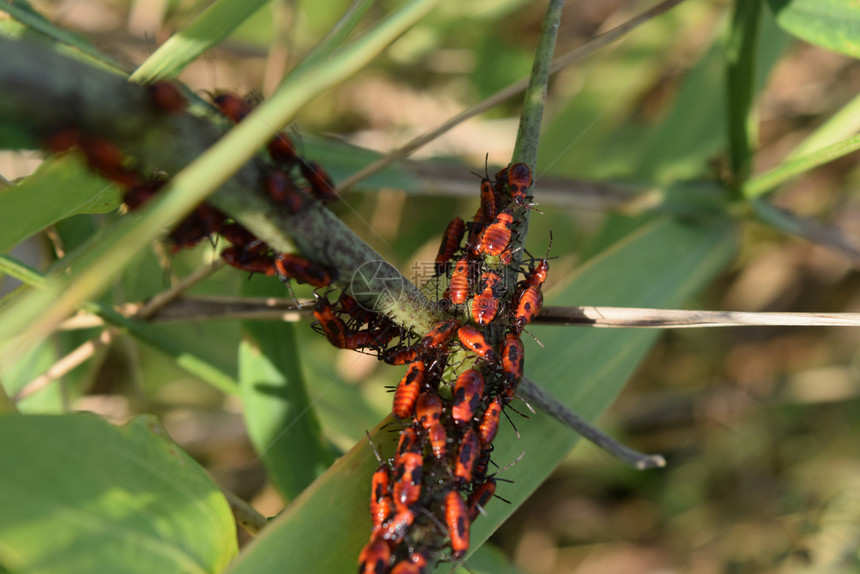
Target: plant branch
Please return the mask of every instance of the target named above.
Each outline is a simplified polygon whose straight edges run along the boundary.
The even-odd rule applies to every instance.
[[[620,443],[569,409],[527,377],[523,377],[517,392],[534,405],[577,433],[590,442],[625,463],[639,470],[664,467],[667,463],[661,455],[651,455],[640,453]]]
[[[246,155],[235,153],[235,142],[247,149],[251,138],[254,150],[271,135],[272,124],[290,120],[284,109],[296,107],[341,76],[331,71],[323,75],[303,74],[297,88],[275,96],[258,110],[261,122],[243,122],[190,166],[184,167],[221,135],[207,120],[186,114],[166,118],[148,104],[147,91],[118,78],[28,43],[0,40],[0,50],[7,56],[0,60],[0,85],[10,89],[0,100],[0,119],[26,128],[37,141],[62,126],[72,125],[103,136],[138,158],[142,172],[158,169],[178,174],[169,187],[181,193],[168,191],[138,218],[131,218],[119,226],[91,266],[83,265],[71,284],[59,274],[49,283],[48,290],[6,316],[0,338],[18,334],[18,328],[28,324],[30,336],[42,336],[79,304],[99,291],[129,260],[136,251],[221,184],[210,202],[239,220],[276,249],[291,252],[294,243],[305,256],[333,270],[338,287],[383,295],[371,301],[359,299],[406,327],[423,333],[439,319],[424,296],[326,209],[316,205],[293,216],[275,213],[262,192],[263,167],[258,159],[243,165]],[[337,59],[335,69],[361,64],[401,32],[405,24],[421,16],[431,4],[426,0],[415,2],[366,40],[356,49]],[[32,315],[34,309],[46,309],[38,322]],[[355,273],[365,264],[373,266],[367,273]],[[262,119],[271,103],[270,122]]]
[[[804,313],[713,311],[679,310],[588,306],[573,307],[548,306],[533,322],[547,325],[604,327],[609,328],[689,328],[755,326],[839,326],[856,327],[860,326],[860,313]]]
[[[221,491],[227,500],[235,519],[236,523],[252,535],[256,535],[268,524],[268,520],[252,506],[247,502],[243,500],[227,489],[221,488]]]

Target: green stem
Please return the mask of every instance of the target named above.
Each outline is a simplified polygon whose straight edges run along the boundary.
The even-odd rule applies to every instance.
[[[752,158],[757,142],[757,119],[753,109],[755,90],[756,61],[761,9],[761,0],[736,0],[731,27],[726,49],[727,114],[729,157],[733,180],[733,188],[737,194],[738,186],[748,178],[750,172]]]

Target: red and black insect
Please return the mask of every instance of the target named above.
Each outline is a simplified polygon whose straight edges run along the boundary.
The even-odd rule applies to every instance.
[[[519,336],[515,333],[507,333],[504,341],[502,353],[502,369],[503,373],[502,390],[501,395],[509,401],[513,399],[517,384],[523,376],[524,360],[524,346]]]
[[[469,296],[470,290],[470,282],[471,266],[468,259],[464,258],[456,262],[445,296],[449,300],[456,305],[463,305]]]
[[[500,416],[502,412],[503,400],[502,396],[497,395],[490,401],[481,418],[478,429],[478,437],[482,446],[485,448],[491,445],[498,431]]]
[[[397,544],[402,541],[408,528],[414,521],[415,516],[413,511],[407,508],[403,508],[398,511],[381,526],[376,532],[376,538],[390,542],[392,544]]]
[[[248,248],[262,243],[256,236],[239,223],[235,222],[230,222],[222,225],[219,232],[223,237],[235,245]]]
[[[466,424],[470,423],[474,416],[483,394],[484,386],[484,379],[480,372],[474,369],[469,369],[460,374],[454,386],[453,395],[453,403],[451,409],[451,417],[456,424]]]
[[[441,423],[437,422],[428,426],[427,433],[433,455],[437,460],[441,460],[447,455],[447,432],[444,426]]]
[[[184,111],[187,105],[187,100],[180,90],[173,82],[167,81],[159,81],[147,86],[147,90],[152,103],[159,111],[169,114],[175,114]]]
[[[468,516],[470,521],[474,521],[477,516],[485,507],[495,494],[496,488],[496,482],[493,478],[489,478],[474,489],[468,498]]]
[[[267,150],[273,161],[286,167],[293,165],[298,159],[293,142],[285,132],[279,132],[267,145]]]
[[[126,189],[123,197],[123,201],[131,212],[141,207],[156,195],[164,186],[167,181],[154,179],[154,180],[140,182]]]
[[[454,476],[456,481],[462,484],[469,484],[472,480],[476,461],[480,453],[480,442],[478,436],[472,428],[468,428],[461,440],[456,460]]]
[[[520,294],[517,303],[517,307],[515,313],[514,328],[518,333],[539,314],[542,307],[543,300],[543,296],[540,285],[528,285]]]
[[[432,392],[423,392],[418,399],[415,408],[415,418],[421,426],[428,430],[432,426],[439,423],[443,409],[442,401],[438,395]]]
[[[458,492],[452,490],[447,493],[444,503],[445,511],[445,522],[448,529],[453,558],[458,559],[462,558],[468,550],[469,546],[470,530],[470,522],[464,500]]]
[[[514,223],[513,210],[513,206],[509,206],[499,213],[493,222],[485,229],[481,235],[478,247],[478,252],[485,255],[492,256],[499,256],[507,249],[511,240],[512,230]]]
[[[124,155],[113,143],[103,138],[91,136],[85,136],[79,144],[86,157],[88,165],[104,177],[124,187],[131,187],[140,182],[140,175],[134,170],[126,167]]]
[[[282,280],[293,279],[300,283],[306,283],[318,288],[328,286],[332,280],[331,274],[323,267],[294,254],[280,253],[275,259],[275,265]]]
[[[461,217],[455,217],[448,225],[443,235],[441,244],[435,260],[435,270],[436,274],[442,273],[445,269],[447,263],[459,248],[465,232],[465,223]]]
[[[481,332],[470,326],[461,326],[457,333],[459,339],[464,348],[473,352],[481,358],[489,362],[495,361],[495,353]]]
[[[314,316],[322,328],[326,337],[333,346],[343,349],[348,348],[348,338],[350,332],[346,325],[335,312],[328,300],[324,297],[317,296],[315,305]]]
[[[420,497],[421,491],[423,471],[423,454],[415,452],[407,452],[400,457],[399,463],[395,463],[395,471],[397,474],[397,480],[393,483],[392,491],[395,507],[398,513],[416,503]]]
[[[224,116],[234,123],[239,123],[253,111],[254,103],[248,98],[244,98],[232,92],[224,91],[209,95],[213,103]]]
[[[434,326],[419,342],[416,346],[419,350],[434,349],[440,348],[452,338],[457,330],[460,326],[459,322],[455,319],[445,319]]]
[[[393,501],[389,493],[390,485],[390,472],[387,465],[381,464],[374,473],[372,478],[370,508],[372,521],[375,528],[381,527],[385,520],[391,513],[393,509]]]
[[[496,289],[500,281],[500,277],[494,270],[483,273],[480,285],[483,285],[483,289],[473,298],[471,313],[473,321],[481,325],[486,325],[494,320],[498,312],[500,303]]]
[[[221,254],[222,259],[229,265],[238,269],[252,273],[259,273],[268,276],[273,276],[277,273],[274,263],[274,257],[268,245],[260,243],[249,247],[245,247],[241,245],[232,245],[224,249]]]
[[[405,560],[401,560],[394,565],[390,571],[390,574],[423,574],[424,569],[408,560],[403,559]]]
[[[382,360],[390,365],[402,365],[414,361],[418,356],[419,350],[415,347],[398,348],[394,347],[386,350],[382,355]]]
[[[400,418],[411,418],[415,410],[415,405],[423,386],[426,372],[426,367],[424,361],[420,360],[415,360],[409,367],[406,373],[398,385],[395,392],[392,411],[394,415]]]
[[[489,179],[485,177],[481,182],[481,195],[480,212],[484,222],[492,222],[498,214],[496,192],[492,184]]]
[[[391,551],[389,545],[381,539],[373,539],[362,550],[359,556],[359,574],[384,574],[388,571],[388,567],[391,557]]]
[[[293,215],[297,213],[305,206],[306,202],[305,196],[302,193],[294,184],[289,174],[283,170],[273,169],[265,176],[264,183],[267,194],[279,205],[283,206],[289,213]]]
[[[339,199],[333,180],[322,167],[318,162],[309,162],[302,160],[299,165],[302,174],[308,182],[315,197],[324,203],[327,203]]]
[[[204,239],[211,239],[212,233],[219,233],[224,225],[225,217],[221,212],[204,203],[197,206],[194,211],[179,223],[176,228],[171,231],[168,236],[173,245],[171,251],[175,253],[182,249],[191,248]],[[249,255],[251,260],[257,258],[262,262],[264,250],[255,250]]]
[[[401,432],[400,438],[398,444],[395,454],[394,461],[395,466],[400,466],[408,453],[419,454],[422,452],[418,435],[415,429],[411,427],[405,427]]]
[[[515,163],[508,168],[506,176],[508,187],[514,202],[519,205],[524,205],[526,202],[526,195],[528,190],[532,184],[532,177],[531,172],[527,165],[523,163]]]

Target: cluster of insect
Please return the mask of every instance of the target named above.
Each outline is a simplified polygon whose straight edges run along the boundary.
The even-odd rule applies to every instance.
[[[194,246],[206,239],[214,244],[214,236],[219,235],[231,244],[221,251],[221,257],[227,264],[247,272],[280,277],[283,282],[291,279],[317,287],[329,286],[332,278],[328,270],[296,254],[278,252],[240,224],[209,204],[201,203],[167,235],[174,253]],[[126,156],[112,142],[100,136],[86,133],[73,126],[60,128],[43,139],[43,148],[55,154],[77,149],[84,154],[89,167],[120,186],[124,191],[123,201],[130,210],[138,209],[159,193],[169,180],[165,174],[144,174],[129,165]],[[305,159],[296,153],[294,144],[286,133],[280,132],[266,145],[270,161],[264,179],[265,191],[279,207],[294,215],[315,201],[327,203],[338,199],[332,180],[319,164]],[[148,85],[149,101],[155,109],[167,114],[180,113],[186,109],[187,101],[177,87],[168,81]],[[238,123],[252,112],[255,104],[253,98],[243,98],[228,91],[211,94],[212,103],[231,122]]]
[[[547,257],[521,260],[512,240],[522,229],[530,202],[531,172],[525,164],[517,163],[481,180],[479,208],[469,224],[458,216],[447,226],[435,263],[434,285],[445,292],[436,299],[440,309],[449,314],[420,339],[384,316],[367,309],[345,292],[332,304],[326,294],[316,295],[315,326],[335,347],[373,353],[390,365],[409,365],[395,390],[392,409],[400,439],[392,458],[386,460],[377,453],[380,463],[372,478],[370,502],[372,532],[359,557],[359,573],[421,573],[437,561],[461,560],[469,549],[471,524],[495,495],[498,477],[490,473],[493,444],[504,409],[515,399],[523,372],[524,348],[519,336],[540,311],[543,297],[541,291],[548,270]],[[332,282],[332,272],[297,255],[277,252],[232,218],[204,202],[168,234],[174,252],[220,236],[231,243],[220,252],[225,262],[243,271],[294,280],[322,289]],[[294,216],[313,203],[338,200],[331,179],[319,165],[301,158],[286,133],[278,133],[267,145],[268,159],[264,181],[265,192],[279,208]],[[131,211],[140,207],[162,190],[168,179],[130,169],[121,150],[105,139],[68,126],[48,135],[43,142],[46,150],[57,153],[73,149],[82,151],[90,168],[124,188],[124,201]],[[186,109],[186,100],[174,84],[162,82],[147,87],[152,106],[165,114],[179,113]],[[254,101],[222,91],[211,95],[212,104],[231,122],[238,123],[253,112]]]
[[[379,354],[386,363],[410,365],[395,390],[392,411],[397,418],[401,436],[392,460],[382,460],[372,477],[370,507],[373,526],[370,539],[359,556],[359,573],[423,573],[432,561],[462,559],[469,549],[471,524],[495,495],[498,477],[489,473],[494,441],[504,409],[514,400],[523,372],[524,348],[520,338],[523,330],[541,310],[542,287],[548,272],[547,258],[531,260],[525,268],[512,263],[516,250],[511,240],[523,223],[523,214],[532,206],[528,192],[533,179],[527,166],[518,162],[481,182],[481,203],[470,224],[457,216],[446,228],[435,264],[437,278],[449,282],[439,303],[453,316],[440,322],[415,344],[391,346]]]

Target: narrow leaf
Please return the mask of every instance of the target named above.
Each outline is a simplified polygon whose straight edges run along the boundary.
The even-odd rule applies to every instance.
[[[330,466],[334,457],[322,439],[321,429],[313,406],[309,398],[301,368],[300,356],[294,325],[281,321],[241,321],[242,329],[246,335],[239,348],[239,372],[241,392],[245,407],[245,420],[252,443],[265,465],[271,480],[287,500],[294,498]],[[255,277],[242,288],[245,296],[283,296],[284,287],[266,277]]]
[[[183,69],[210,48],[225,38],[260,8],[268,4],[270,0],[220,0],[212,5],[184,30],[170,38],[163,44],[140,66],[132,74],[129,80],[141,83],[148,83],[163,79],[176,77]]]

